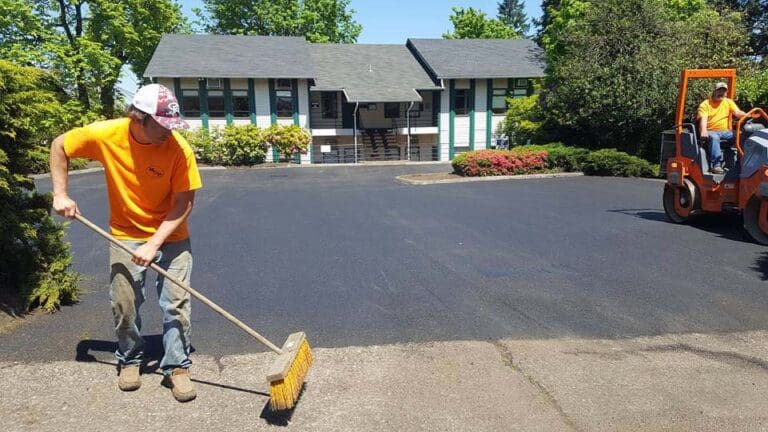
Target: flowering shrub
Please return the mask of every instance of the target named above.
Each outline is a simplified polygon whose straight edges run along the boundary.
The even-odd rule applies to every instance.
[[[452,163],[455,173],[464,176],[492,176],[525,174],[544,171],[547,167],[547,155],[546,151],[512,149],[514,150],[481,150],[462,154],[453,159]]]

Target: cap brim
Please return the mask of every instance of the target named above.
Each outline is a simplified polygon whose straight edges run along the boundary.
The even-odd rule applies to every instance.
[[[163,127],[170,130],[187,129],[190,127],[188,123],[180,117],[167,117],[152,115],[153,119],[157,121]]]

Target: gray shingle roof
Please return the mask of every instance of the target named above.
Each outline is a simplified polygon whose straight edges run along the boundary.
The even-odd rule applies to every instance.
[[[531,78],[544,76],[544,69],[543,50],[529,40],[518,39],[408,39],[407,45],[427,68],[436,79],[485,78]]]
[[[165,34],[161,39],[144,73],[144,77],[216,77],[239,78],[314,78],[314,71],[309,56],[308,43],[301,37],[280,37],[217,35],[177,35]]]
[[[398,102],[421,101],[421,96],[414,90],[424,90],[439,89],[405,46],[401,45],[376,45],[358,44],[354,45],[334,44],[311,44],[310,50],[316,73],[315,85],[311,90],[316,91],[329,90],[344,90],[349,102]]]

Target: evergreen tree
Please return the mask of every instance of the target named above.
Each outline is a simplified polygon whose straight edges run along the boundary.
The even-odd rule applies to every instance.
[[[516,31],[518,34],[523,36],[528,35],[530,28],[527,15],[524,11],[524,3],[520,0],[503,0],[498,3],[498,19]]]

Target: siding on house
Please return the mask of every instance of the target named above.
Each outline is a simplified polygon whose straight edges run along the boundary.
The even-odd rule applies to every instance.
[[[439,142],[440,144],[440,161],[450,161],[450,109],[448,85],[446,80],[446,89],[441,92],[440,132]]]
[[[474,150],[486,149],[487,125],[487,115],[491,113],[487,109],[487,80],[479,79],[476,80],[475,97],[475,119]]]

